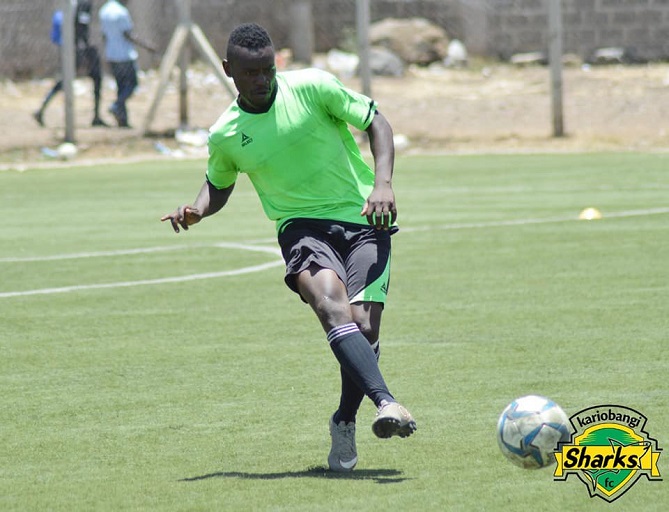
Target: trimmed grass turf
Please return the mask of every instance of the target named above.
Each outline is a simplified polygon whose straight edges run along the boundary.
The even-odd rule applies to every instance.
[[[393,279],[382,331],[382,368],[392,390],[416,415],[419,432],[407,440],[376,440],[368,427],[375,411],[366,402],[359,416],[359,467],[349,476],[328,475],[324,470],[329,444],[327,420],[337,402],[337,371],[315,316],[283,285],[281,266],[256,273],[168,284],[119,287],[0,298],[0,510],[274,510],[607,510],[618,505],[628,510],[666,510],[669,494],[665,483],[642,480],[614,505],[590,498],[584,485],[573,476],[566,482],[553,482],[551,470],[525,471],[510,465],[499,452],[493,435],[498,414],[512,398],[534,392],[554,398],[570,414],[594,404],[617,403],[638,409],[648,417],[647,429],[665,450],[669,441],[668,263],[667,214],[642,211],[669,207],[669,154],[601,154],[416,157],[398,158],[395,182],[402,230],[394,239]],[[203,162],[161,162],[0,173],[0,207],[5,221],[0,232],[0,293],[179,276],[242,268],[276,260],[275,255],[212,247],[219,242],[245,242],[273,248],[274,231],[244,177],[225,211],[178,236],[157,220],[165,211],[196,196],[203,174]],[[579,210],[595,205],[605,215],[602,221],[576,221]],[[175,249],[148,253],[91,256],[102,251],[125,251],[154,247]],[[16,260],[65,254],[90,256],[41,261]],[[639,212],[613,218],[615,212]]]

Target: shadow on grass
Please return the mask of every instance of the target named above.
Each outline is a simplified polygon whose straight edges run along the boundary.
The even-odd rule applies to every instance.
[[[289,478],[320,478],[335,479],[358,480],[372,480],[379,484],[385,484],[398,483],[409,480],[401,476],[402,472],[397,470],[389,469],[379,469],[357,470],[347,473],[339,473],[331,471],[323,466],[314,466],[302,471],[293,471],[269,473],[225,472],[218,472],[197,476],[180,479],[179,482],[191,482],[216,478],[228,478],[270,480]]]

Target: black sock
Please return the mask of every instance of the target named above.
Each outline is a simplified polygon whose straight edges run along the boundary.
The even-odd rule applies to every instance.
[[[341,395],[339,407],[332,420],[337,424],[343,420],[345,423],[354,422],[355,424],[357,412],[365,395],[363,391],[359,388],[343,368],[340,368],[341,378]],[[378,362],[380,353],[379,341],[371,346]]]
[[[327,335],[328,342],[343,370],[351,379],[355,385],[379,407],[382,401],[394,401],[380,372],[376,356],[365,337],[354,322],[333,328]]]

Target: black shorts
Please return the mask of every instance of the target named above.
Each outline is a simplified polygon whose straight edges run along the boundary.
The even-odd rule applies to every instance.
[[[286,266],[285,282],[290,289],[299,294],[296,283],[296,276],[314,264],[319,267],[333,270],[346,287],[350,303],[373,302],[385,303],[388,290],[390,274],[391,235],[399,229],[395,227],[388,231],[378,230],[371,226],[335,221],[315,219],[295,219],[288,222],[278,238]]]

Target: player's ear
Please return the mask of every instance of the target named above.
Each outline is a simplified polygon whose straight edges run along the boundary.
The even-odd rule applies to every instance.
[[[232,77],[232,75],[230,69],[230,64],[228,60],[227,59],[223,59],[222,61],[222,65],[225,72],[228,77]]]

